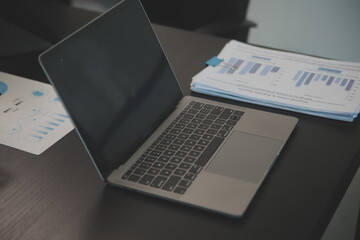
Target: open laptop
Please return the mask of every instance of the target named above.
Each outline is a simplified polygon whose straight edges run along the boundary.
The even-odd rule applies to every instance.
[[[138,0],[125,0],[39,56],[42,67],[61,99],[65,108],[71,117],[75,127],[102,179],[112,185],[126,188],[224,214],[238,217],[242,216],[297,123],[297,118],[285,116],[188,96],[184,96],[142,6]]]

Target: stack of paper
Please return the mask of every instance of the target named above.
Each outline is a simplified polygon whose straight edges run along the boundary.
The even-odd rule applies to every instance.
[[[220,54],[207,62],[209,66],[194,77],[190,88],[197,92],[278,108],[345,121],[353,121],[357,116],[360,110],[360,63],[356,63],[328,60],[296,54],[259,48],[232,40],[223,49]]]

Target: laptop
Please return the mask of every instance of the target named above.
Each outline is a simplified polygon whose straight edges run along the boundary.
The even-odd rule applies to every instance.
[[[177,80],[139,0],[123,0],[108,11],[40,55],[39,61],[49,80],[58,94],[102,180],[112,185],[144,193],[234,217],[241,217],[244,213],[279,154],[297,123],[296,118],[223,103],[190,96],[184,96]]]

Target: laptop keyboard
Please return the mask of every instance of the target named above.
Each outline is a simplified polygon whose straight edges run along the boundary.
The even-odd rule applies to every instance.
[[[189,104],[158,138],[136,162],[122,177],[122,179],[150,186],[154,188],[161,189],[179,194],[184,194],[209,160],[244,113],[233,109],[192,101]]]

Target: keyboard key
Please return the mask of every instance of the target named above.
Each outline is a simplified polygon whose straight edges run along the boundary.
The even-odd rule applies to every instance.
[[[236,125],[237,121],[231,120],[227,120],[226,123],[227,125],[231,125],[232,126]]]
[[[144,175],[139,182],[141,184],[148,185],[152,182],[155,177],[150,175]]]
[[[129,169],[122,177],[122,179],[127,179],[132,173],[131,169],[130,171]]]
[[[222,125],[218,124],[213,124],[212,123],[211,128],[219,130],[220,128],[221,130]]]
[[[167,148],[171,150],[175,150],[175,151],[179,149],[181,147],[178,145],[171,144],[171,145]]]
[[[145,174],[145,170],[143,169],[139,169],[139,168],[135,170],[134,173],[134,174],[139,175],[144,175]]]
[[[174,193],[181,194],[181,195],[185,193],[186,191],[186,189],[181,187],[176,187],[174,191]]]
[[[196,177],[196,175],[191,173],[187,173],[184,177],[185,180],[193,181]]]
[[[217,135],[217,136],[221,137],[225,137],[230,133],[228,131],[220,130]]]
[[[159,157],[158,161],[160,162],[167,163],[170,159],[170,157],[166,156],[163,156]]]
[[[197,165],[194,165],[194,167],[193,165],[189,171],[191,173],[196,174],[200,173],[200,172],[202,169],[203,168]]]
[[[203,120],[202,124],[211,125],[215,122],[212,120],[206,119],[204,120]]]
[[[154,150],[149,154],[152,156],[156,157],[160,156],[162,152],[160,151]]]
[[[187,172],[185,170],[181,169],[176,169],[174,173],[176,175],[182,176]]]
[[[214,136],[209,134],[204,134],[202,137],[203,139],[208,140],[212,140]]]
[[[218,130],[212,129],[208,129],[206,132],[209,134],[213,135],[217,134]]]
[[[185,130],[184,128],[182,132],[186,134],[192,134],[194,130],[189,128],[185,128]]]
[[[232,115],[230,118],[230,120],[235,120],[236,121],[240,119],[240,116],[236,115]]]
[[[158,145],[154,148],[157,150],[162,151],[166,149],[166,146],[162,145]]]
[[[176,169],[178,165],[177,164],[169,163],[165,166],[165,169],[171,170],[172,171]]]
[[[178,121],[180,122],[178,123],[187,124],[191,121],[187,119],[182,119]]]
[[[211,112],[211,114],[216,115],[220,115],[221,113],[224,109],[223,107],[216,106]]]
[[[180,151],[176,152],[175,156],[177,156],[182,158],[186,156],[188,154],[185,152]]]
[[[142,177],[135,175],[133,175],[133,174],[129,176],[128,179],[130,181],[134,182],[138,182],[138,180]]]
[[[182,178],[178,176],[171,176],[164,186],[163,186],[162,190],[163,189],[167,191],[172,191],[180,180]]]
[[[198,124],[202,122],[202,120],[198,118],[195,118],[190,121],[193,122],[189,124]]]
[[[191,140],[187,140],[185,143],[185,145],[192,146],[194,146],[196,143],[196,141]]]
[[[153,156],[149,156],[145,158],[144,161],[147,162],[151,163],[155,162],[157,158]]]
[[[211,113],[210,112],[210,110],[208,109],[202,109],[201,108],[200,113],[205,114]]]
[[[192,182],[186,180],[182,180],[179,182],[179,186],[181,187],[188,188],[191,184]]]
[[[162,169],[165,165],[165,163],[159,162],[155,162],[153,165],[154,168]]]
[[[189,139],[194,140],[196,141],[200,139],[202,137],[199,135],[194,134],[190,136]]]
[[[184,133],[178,135],[179,140],[180,139],[186,140],[190,135],[188,134],[182,134]]]
[[[197,102],[191,107],[194,109],[200,109],[206,104]]]
[[[162,169],[164,170],[161,170],[160,175],[166,176],[170,176],[172,173],[172,171],[166,169]]]
[[[175,153],[175,151],[171,150],[166,150],[165,152],[164,150],[164,155],[171,156],[173,156]]]
[[[241,111],[239,111],[238,110],[233,113],[235,115],[241,116],[245,113]]]
[[[210,127],[210,125],[202,124],[201,123],[198,127],[199,129],[206,130]]]
[[[182,139],[177,139],[179,138],[175,139],[173,143],[179,145],[181,145],[186,141]]]
[[[196,157],[200,156],[201,153],[196,151],[191,151],[191,153],[190,151],[188,155],[191,157]]]
[[[186,152],[188,152],[193,148],[190,146],[184,145],[179,149]]]
[[[200,145],[196,145],[196,147],[195,145],[193,149],[197,151],[201,151],[200,152],[204,150],[205,148],[205,146]]]
[[[165,137],[165,139],[174,140],[176,137],[176,135],[172,134],[167,134]]]
[[[214,107],[214,105],[208,104],[207,103],[204,107],[204,108],[209,109],[213,109]]]
[[[149,169],[151,166],[151,164],[147,163],[142,163],[138,166],[141,168],[145,169]]]
[[[217,115],[215,115],[209,114],[209,116],[208,114],[206,118],[211,120],[215,120],[217,117]]]
[[[207,115],[203,114],[200,113],[195,116],[195,117],[200,119],[204,119],[206,116]]]
[[[171,130],[170,129],[170,133],[174,134],[178,134],[182,131],[179,129],[175,129],[175,128]]]
[[[215,123],[220,124],[224,124],[226,121],[223,119],[217,119],[216,118]]]
[[[222,131],[223,130],[229,131],[232,130],[233,126],[225,125],[222,127]]]
[[[219,137],[215,137],[210,143],[203,153],[200,156],[195,163],[197,165],[204,167],[211,157],[222,143],[224,140],[224,138]]]
[[[198,110],[194,109],[190,109],[189,108],[188,113],[195,114],[199,113],[198,112]]]
[[[205,133],[205,130],[201,129],[196,129],[194,132],[195,134],[202,135]]]
[[[178,157],[173,157],[170,162],[178,164],[182,162],[182,158]]]
[[[219,118],[222,119],[228,119],[234,111],[234,110],[226,108],[220,115]]]
[[[152,175],[156,175],[161,171],[158,169],[152,168],[148,170],[148,173]]]
[[[157,176],[153,182],[152,182],[150,186],[157,188],[161,188],[167,179],[166,177],[162,176]]]
[[[198,144],[206,146],[211,142],[208,140],[202,139],[200,140],[199,140]]]
[[[165,139],[160,142],[160,143],[164,145],[168,145],[171,144],[172,141],[168,139]]]
[[[191,167],[191,165],[187,163],[181,163],[179,166],[179,168],[187,170]]]
[[[186,125],[184,124],[179,123],[175,125],[175,128],[181,129],[185,128]]]
[[[189,157],[189,156],[185,158],[184,161],[184,162],[189,163],[191,164],[195,162],[196,158],[192,157]]]

